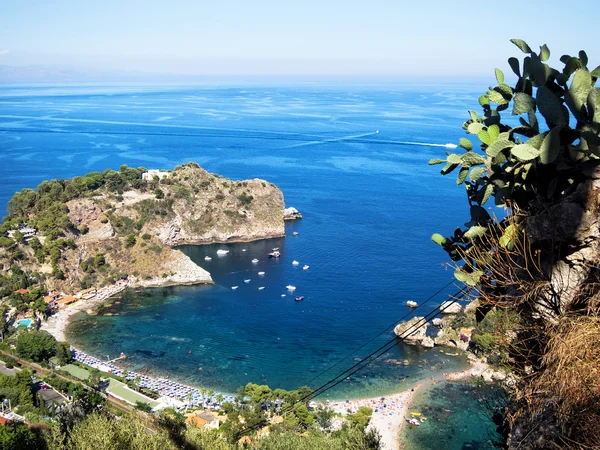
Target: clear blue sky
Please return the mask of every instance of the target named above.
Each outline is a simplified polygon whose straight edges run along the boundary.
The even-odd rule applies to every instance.
[[[272,1],[250,0],[172,0],[168,1],[100,0],[15,0],[5,1],[0,11],[0,65],[47,65],[178,74],[291,75],[424,76],[490,75],[495,66],[507,67],[506,59],[519,51],[508,41],[515,36],[524,39],[534,48],[547,42],[555,62],[564,53],[574,54],[582,48],[587,50],[593,68],[600,63],[600,41],[597,28],[600,15],[600,0],[533,1],[394,0],[284,0]]]

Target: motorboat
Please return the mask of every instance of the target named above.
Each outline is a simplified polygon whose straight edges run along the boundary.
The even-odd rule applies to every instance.
[[[297,296],[296,298],[295,296],[295,301],[302,301],[304,300],[304,296]]]
[[[286,288],[287,289],[290,291],[295,291],[296,289],[296,287],[292,285],[287,285]]]
[[[210,261],[213,259],[209,256],[205,256],[205,261]]]
[[[269,253],[269,257],[272,258],[279,258],[281,255],[279,251],[277,250],[273,250],[273,251]]]
[[[286,297],[286,294],[282,294],[281,297]]]
[[[252,258],[252,263],[256,263],[255,264],[259,262],[260,261],[256,258],[254,258],[253,260]]]
[[[298,231],[297,233],[296,231],[292,233],[293,235],[294,236],[298,236]]]
[[[260,276],[264,276],[265,274],[265,272],[261,271],[262,272],[258,272],[259,277]]]
[[[221,249],[217,250],[217,255],[221,255],[219,256],[225,255],[229,253],[229,250],[228,250]]]
[[[294,260],[292,263],[292,265],[296,266],[300,264],[298,261]]]
[[[231,289],[234,290],[238,289],[239,286],[232,286]]]
[[[242,249],[242,252],[246,252],[248,250],[246,249]]]
[[[250,283],[251,279],[244,279],[244,283]]]
[[[420,426],[420,424],[419,420],[415,418],[410,418],[412,419],[406,419],[406,421],[410,424],[414,426]]]
[[[262,286],[257,289],[259,290],[264,290],[265,288],[266,287]]]
[[[410,300],[409,299],[406,303],[406,307],[407,306],[411,308],[416,308],[418,306],[417,302]]]
[[[308,265],[304,265],[303,268],[303,270],[308,270],[310,266]]]

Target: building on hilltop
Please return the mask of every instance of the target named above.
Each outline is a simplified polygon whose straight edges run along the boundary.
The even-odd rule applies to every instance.
[[[151,181],[153,180],[155,176],[160,180],[164,178],[168,178],[170,176],[170,172],[158,170],[156,169],[151,169],[141,175],[143,180]]]
[[[35,228],[30,227],[26,224],[22,223],[19,227],[18,231],[22,234],[24,238],[30,238],[36,235],[37,231]],[[17,230],[9,230],[7,233],[9,238],[13,238]]]

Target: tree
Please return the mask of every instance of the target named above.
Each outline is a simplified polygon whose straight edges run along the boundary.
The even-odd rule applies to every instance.
[[[0,448],[4,450],[41,450],[47,448],[45,441],[37,434],[23,424],[0,426]]]
[[[55,355],[57,359],[60,366],[63,366],[67,364],[72,360],[71,353],[70,344],[65,341],[61,342],[56,342],[56,353]]]
[[[45,331],[30,331],[25,333],[20,333],[16,342],[16,351],[17,355],[26,359],[36,362],[46,361],[50,358],[55,355],[57,342],[54,337]]]
[[[361,429],[365,429],[369,422],[373,413],[372,408],[361,406],[355,414],[348,415],[348,418],[353,425],[358,427]]]
[[[88,382],[91,387],[98,390],[98,386],[100,381],[100,373],[99,369],[93,367],[90,371],[90,376],[89,374]]]
[[[156,198],[157,199],[164,199],[165,195],[163,191],[159,188],[157,188],[154,190],[154,194]]]
[[[16,230],[13,235],[13,239],[17,242],[21,242],[21,243],[25,241],[24,235],[18,230]]]

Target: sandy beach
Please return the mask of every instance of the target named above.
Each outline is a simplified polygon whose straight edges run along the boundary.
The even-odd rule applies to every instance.
[[[100,305],[106,301],[108,297],[98,297],[87,300],[81,300],[68,306],[64,309],[58,311],[41,324],[40,329],[48,332],[55,337],[56,341],[66,341],[65,331],[71,316],[79,312],[85,311],[89,309],[92,309]]]
[[[425,379],[412,388],[400,393],[374,398],[367,398],[355,400],[339,401],[329,402],[327,405],[336,412],[343,415],[356,412],[362,406],[368,407],[373,409],[373,414],[367,429],[376,429],[381,436],[382,450],[397,450],[399,447],[399,435],[401,427],[405,422],[410,404],[415,393],[425,382]]]

